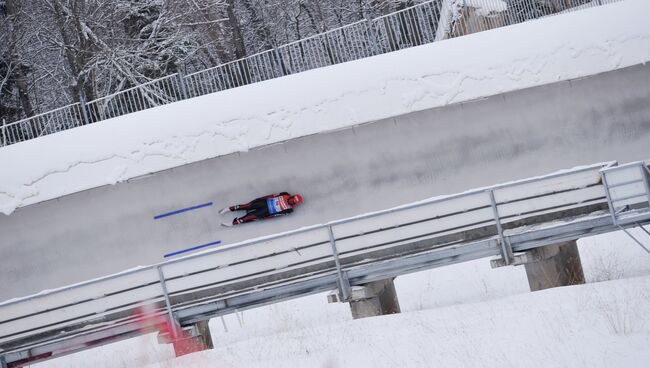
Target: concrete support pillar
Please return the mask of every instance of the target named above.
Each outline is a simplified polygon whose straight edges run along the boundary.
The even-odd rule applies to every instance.
[[[372,282],[361,286],[355,286],[351,288],[351,296],[349,302],[353,319],[357,319],[362,318],[381,315],[392,314],[401,312],[394,284],[392,279],[387,279]],[[347,302],[338,299],[338,292],[333,292],[328,295],[328,300],[330,303],[335,302]]]
[[[576,241],[564,242],[531,250],[528,258],[535,261],[524,264],[531,291],[535,291],[555,287],[579,284],[584,284],[585,280],[578,249]]]
[[[208,320],[204,321],[201,321],[189,327],[184,327],[181,333],[176,339],[172,339],[166,334],[159,334],[158,339],[159,343],[172,343],[176,357],[196,352],[214,348],[213,342],[208,324]]]

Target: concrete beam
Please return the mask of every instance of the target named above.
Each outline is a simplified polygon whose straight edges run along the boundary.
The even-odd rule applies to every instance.
[[[351,287],[351,295],[349,300],[340,300],[338,291],[334,291],[328,295],[328,302],[349,302],[353,319],[357,319],[381,315],[393,314],[401,312],[394,284],[393,279],[385,279],[358,286]]]
[[[576,241],[568,241],[570,242],[561,243],[534,249],[526,253],[530,254],[530,259],[535,261],[524,264],[531,292],[556,287],[580,284],[584,284],[585,280]]]

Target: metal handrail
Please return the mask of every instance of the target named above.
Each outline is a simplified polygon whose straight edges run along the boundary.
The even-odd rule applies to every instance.
[[[8,127],[20,124],[32,120],[36,118],[45,116],[74,106],[80,105],[80,103],[76,102],[78,103],[74,103],[61,107],[42,113],[26,118],[19,120],[15,122],[8,123],[2,126],[2,128]]]
[[[139,84],[136,86],[107,95],[90,101],[86,102],[86,104],[90,104],[96,102],[111,98],[121,94],[147,86],[158,82],[164,80],[174,77],[178,75],[178,73],[174,73],[169,75]]]

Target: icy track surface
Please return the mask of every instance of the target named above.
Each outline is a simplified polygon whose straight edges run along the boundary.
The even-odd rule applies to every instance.
[[[650,2],[643,0],[628,0],[623,2],[503,28],[362,60],[315,70],[184,101],[43,137],[0,149],[0,211],[8,215],[19,207],[189,163],[298,137],[529,87],[586,76],[650,61]]]

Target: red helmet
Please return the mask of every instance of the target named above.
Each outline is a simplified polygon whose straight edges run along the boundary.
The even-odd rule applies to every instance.
[[[293,205],[297,205],[301,204],[303,200],[302,198],[303,197],[298,194],[291,196],[288,200],[289,203]]]

